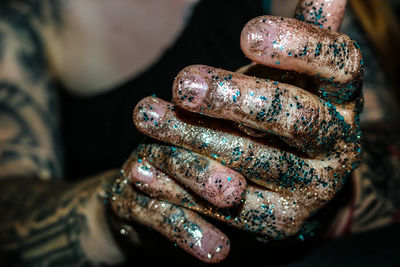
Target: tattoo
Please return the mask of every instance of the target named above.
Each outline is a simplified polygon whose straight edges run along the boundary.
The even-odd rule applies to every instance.
[[[61,17],[60,12],[61,4],[61,0],[49,0],[45,1],[41,0],[27,0],[23,1],[19,0],[15,1],[11,4],[10,0],[0,3],[0,19],[7,23],[21,37],[21,41],[24,41],[16,56],[19,63],[29,77],[30,81],[39,82],[46,73],[47,67],[43,41],[39,33],[34,25],[35,22],[39,22],[42,26],[51,23],[61,25]],[[51,11],[45,12],[46,8]]]
[[[60,133],[56,85],[49,70],[44,41],[41,34],[44,28],[52,27],[58,29],[62,26],[61,13],[62,0],[2,0],[0,4],[0,214],[0,256],[5,266],[57,266],[64,265],[69,266],[88,265],[89,261],[85,252],[92,253],[89,243],[96,239],[97,233],[90,234],[89,226],[103,220],[97,219],[91,207],[101,208],[94,195],[99,189],[101,179],[109,179],[113,174],[104,175],[73,186],[43,180],[62,176]],[[91,241],[86,241],[88,235]]]
[[[9,11],[12,10],[13,13],[18,12],[18,15],[23,15],[28,17],[32,17],[39,20],[42,23],[52,23],[61,24],[61,8],[63,4],[63,0],[3,0],[0,4],[1,9],[2,13],[11,14]]]
[[[0,224],[1,229],[0,236],[0,251],[5,254],[8,266],[16,264],[21,264],[25,266],[59,266],[59,264],[73,266],[87,265],[88,261],[81,244],[81,237],[90,233],[87,220],[87,215],[82,211],[84,206],[94,197],[100,188],[102,183],[113,181],[118,176],[118,172],[113,171],[93,178],[73,186],[69,186],[62,183],[47,182],[34,179],[6,179],[0,182],[0,200],[2,204],[0,210],[2,217]]]
[[[0,82],[0,112],[1,116],[0,127],[4,133],[10,132],[0,139],[0,144],[2,148],[0,155],[0,166],[4,167],[8,164],[14,164],[18,162],[23,162],[28,160],[34,169],[30,168],[30,175],[47,178],[54,177],[61,177],[61,169],[60,155],[61,151],[58,145],[53,145],[53,151],[46,152],[42,147],[46,139],[53,144],[59,143],[59,130],[56,118],[53,117],[33,99],[31,95],[27,93],[15,84],[4,82]],[[34,131],[35,125],[43,125],[43,132]]]
[[[5,45],[4,42],[4,36],[0,31],[0,65],[3,60],[4,54]]]
[[[4,171],[0,171],[0,176],[21,176],[22,168],[25,175],[49,179],[62,176],[62,162],[60,138],[60,128],[58,124],[58,108],[55,83],[52,79],[48,69],[48,63],[46,57],[44,42],[40,34],[39,27],[44,27],[50,24],[60,28],[61,22],[61,0],[19,0],[13,1],[8,0],[0,2],[0,66],[6,69],[10,63],[17,66],[16,76],[9,77],[5,74],[0,73],[0,128],[7,134],[0,136],[0,166]],[[20,170],[16,170],[16,166],[20,166]]]

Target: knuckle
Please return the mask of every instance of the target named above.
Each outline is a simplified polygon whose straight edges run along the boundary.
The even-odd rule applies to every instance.
[[[291,213],[287,212],[281,217],[281,222],[284,227],[283,229],[286,235],[291,236],[295,234],[299,231],[303,224],[306,218],[306,217],[303,212],[292,209]]]

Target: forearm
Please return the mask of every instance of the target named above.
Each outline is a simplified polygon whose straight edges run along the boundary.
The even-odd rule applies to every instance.
[[[102,181],[113,179],[114,173],[100,175],[77,184],[71,185],[54,180],[62,177],[61,129],[58,113],[57,91],[50,60],[47,56],[46,43],[43,33],[54,30],[60,30],[61,22],[48,12],[60,9],[58,2],[46,1],[32,5],[26,1],[1,4],[2,11],[0,15],[0,187],[0,251],[6,255],[9,260],[29,265],[53,265],[69,263],[74,266],[88,262],[97,263],[115,263],[115,255],[119,255],[110,233],[104,213],[104,207],[97,197]]]
[[[17,177],[32,177],[44,179],[60,178],[62,174],[61,144],[60,139],[61,129],[59,124],[57,92],[53,76],[51,72],[45,48],[46,44],[42,36],[43,29],[51,27],[51,23],[38,23],[39,19],[28,11],[22,1],[12,4],[8,3],[1,6],[3,11],[0,15],[0,35],[2,42],[0,49],[0,107],[0,178]]]
[[[6,255],[8,259],[20,263],[32,265],[50,265],[60,262],[67,262],[75,266],[90,262],[96,264],[104,263],[111,264],[121,261],[122,257],[113,239],[107,223],[104,206],[99,196],[103,185],[113,180],[117,177],[118,172],[112,171],[94,177],[73,185],[57,182],[45,182],[37,180],[23,178],[19,179],[6,179],[0,182],[0,211],[2,215],[0,226],[2,230],[0,236],[1,251]]]
[[[43,179],[48,179],[61,178],[62,174],[61,154],[60,145],[60,130],[56,104],[56,92],[54,89],[34,88],[28,86],[21,81],[13,81],[10,77],[0,78],[0,127],[1,131],[0,138],[0,178],[19,177],[33,177]],[[44,104],[36,98],[39,94],[41,98],[52,102],[52,108],[49,107],[49,103]],[[50,85],[50,81],[43,81],[43,87]]]

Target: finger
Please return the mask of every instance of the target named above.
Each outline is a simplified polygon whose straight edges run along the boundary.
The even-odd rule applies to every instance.
[[[233,131],[231,127],[225,127],[222,121],[214,121],[206,124],[196,121],[201,119],[191,114],[195,121],[191,121],[180,111],[176,110],[172,104],[156,98],[148,97],[139,102],[134,111],[134,119],[136,127],[143,133],[161,141],[167,142],[213,158],[224,165],[237,171],[252,181],[276,191],[290,192],[307,186],[311,188],[316,187],[325,194],[317,197],[331,197],[341,182],[338,177],[344,177],[352,168],[352,161],[346,160],[347,152],[359,150],[359,137],[354,134],[348,139],[348,143],[341,143],[334,149],[335,153],[324,155],[328,158],[314,159],[304,158],[277,148],[262,140],[256,140],[246,135]],[[157,123],[149,123],[151,117]],[[336,178],[330,179],[334,173]],[[328,165],[329,169],[323,169]],[[157,114],[153,112],[157,109]]]
[[[148,161],[139,159],[138,155],[131,158],[124,166],[124,175],[135,187],[149,196],[156,199],[168,201],[170,203],[177,204],[183,207],[191,207],[192,210],[201,211],[205,210],[207,206],[212,207],[205,202],[204,200],[192,193],[174,178],[173,175],[169,175],[161,170],[155,167]]]
[[[341,90],[343,95],[347,95],[351,96],[356,88],[350,83],[362,75],[362,59],[361,52],[357,43],[344,34],[334,32],[291,18],[283,18],[268,16],[262,16],[254,19],[247,23],[242,31],[241,38],[241,46],[245,55],[252,60],[258,63],[272,67],[287,70],[295,71],[330,82],[337,85],[337,90]]]
[[[175,243],[181,248],[187,252],[203,261],[211,263],[220,262],[228,255],[230,248],[230,241],[224,234],[193,212],[168,203],[159,201],[137,193],[130,185],[120,181],[114,189],[114,195],[111,202],[112,208],[120,218],[127,220],[131,220],[150,227],[157,231]]]
[[[294,17],[305,22],[333,31],[338,31],[344,16],[347,0],[314,1],[301,0],[296,9]],[[317,77],[316,87],[319,94],[323,98],[334,102],[341,103],[351,100],[352,96],[349,92],[355,92],[360,91],[362,85],[361,82],[362,74],[360,74],[358,79],[356,79],[351,82],[346,84],[332,83],[325,78]],[[362,59],[361,64],[362,66]]]
[[[283,196],[278,193],[248,185],[242,205],[234,210],[221,210],[208,206],[198,198],[190,193],[181,185],[177,183],[165,173],[155,168],[147,161],[138,162],[132,167],[138,169],[136,177],[131,171],[131,176],[129,177],[136,187],[155,198],[167,201],[174,204],[191,209],[218,220],[241,229],[274,238],[279,239],[295,234],[300,228],[304,220],[308,215],[309,211],[308,206],[304,205],[302,201],[297,200],[295,196]],[[140,169],[144,167],[147,169],[146,175],[140,174]]]
[[[297,87],[272,81],[264,80],[206,66],[194,65],[186,68],[177,75],[173,87],[173,101],[179,106],[187,110],[209,116],[233,121],[263,132],[281,137],[288,144],[312,155],[322,151],[328,151],[334,143],[352,123],[352,116],[341,117],[333,106],[310,93]]]
[[[302,21],[327,29],[334,31],[338,31],[344,16],[347,0],[312,0],[314,1],[306,0],[301,0],[298,5],[296,9],[294,17]]]
[[[180,182],[185,185],[198,195],[217,207],[224,208],[231,207],[239,203],[242,198],[247,184],[245,178],[240,174],[229,168],[222,165],[216,161],[185,149],[174,147],[153,144],[149,145],[141,145],[138,150],[139,157],[138,161],[145,159],[149,161],[157,168],[167,173],[172,175]],[[129,176],[146,177],[149,173],[146,167],[137,169],[136,166],[139,162],[133,162],[133,166],[129,170],[133,173]]]

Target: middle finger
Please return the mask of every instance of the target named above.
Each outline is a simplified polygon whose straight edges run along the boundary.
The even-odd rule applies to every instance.
[[[195,65],[186,68],[179,73],[173,85],[173,101],[179,106],[187,110],[209,116],[233,121],[257,130],[280,137],[286,143],[311,155],[330,150],[335,141],[342,135],[346,134],[351,124],[353,124],[351,111],[342,117],[333,105],[302,89],[288,84],[256,78],[206,66]]]

